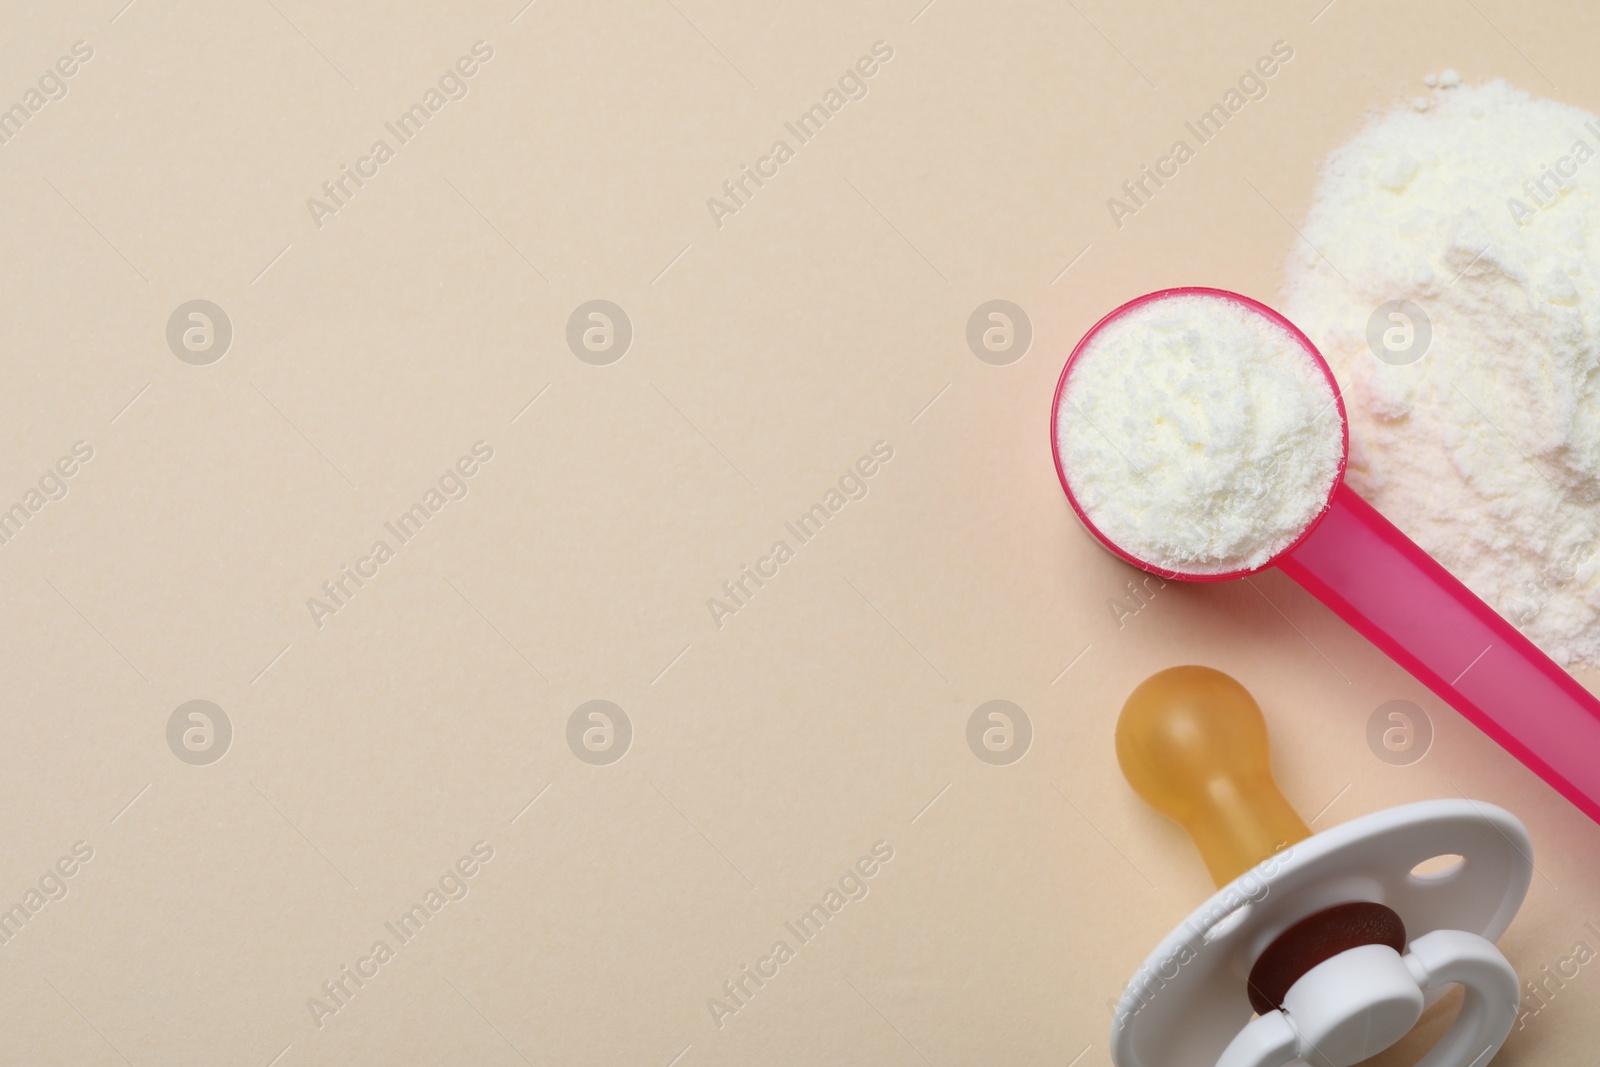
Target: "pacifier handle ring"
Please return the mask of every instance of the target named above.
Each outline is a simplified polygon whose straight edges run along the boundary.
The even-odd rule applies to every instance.
[[[1459,983],[1464,987],[1464,999],[1450,1029],[1415,1067],[1484,1067],[1499,1050],[1515,1022],[1520,998],[1520,985],[1515,971],[1493,943],[1478,935],[1458,930],[1437,930],[1414,939],[1402,959],[1422,990],[1428,991]],[[1300,1059],[1315,1065],[1323,1061],[1314,1048],[1302,1048],[1302,1039],[1288,1015],[1279,1009],[1252,1019],[1217,1060],[1217,1067],[1283,1067]]]
[[[1419,1062],[1416,1067],[1483,1067],[1497,1054],[1516,1020],[1520,999],[1520,984],[1516,972],[1494,944],[1483,937],[1463,931],[1445,929],[1424,935],[1412,941],[1405,958],[1413,973],[1421,972],[1419,983],[1425,991],[1457,983],[1464,987],[1464,997],[1456,1019],[1444,1037]]]

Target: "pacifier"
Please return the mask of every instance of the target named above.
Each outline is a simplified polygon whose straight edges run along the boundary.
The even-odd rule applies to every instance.
[[[1117,1005],[1110,1043],[1116,1067],[1271,1067],[1302,1062],[1319,1067],[1349,1067],[1395,1044],[1452,984],[1465,989],[1457,1018],[1417,1067],[1481,1067],[1498,1052],[1517,1016],[1520,992],[1517,974],[1494,944],[1516,914],[1531,882],[1531,843],[1522,822],[1501,807],[1462,798],[1417,802],[1375,812],[1314,834],[1284,798],[1272,775],[1265,720],[1250,693],[1230,676],[1203,666],[1180,666],[1157,673],[1135,688],[1116,724],[1117,756],[1126,780],[1148,803],[1186,828],[1219,890],[1162,941],[1133,976]],[[1441,857],[1460,857],[1444,871],[1418,873]]]

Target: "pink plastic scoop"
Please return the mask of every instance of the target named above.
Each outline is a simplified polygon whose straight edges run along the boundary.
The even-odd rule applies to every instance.
[[[1590,817],[1600,823],[1600,701],[1343,482],[1349,441],[1345,408],[1331,369],[1312,343],[1287,319],[1255,300],[1229,291],[1192,287],[1158,291],[1130,301],[1102,318],[1077,345],[1062,371],[1051,412],[1051,439],[1056,468],[1069,502],[1087,530],[1110,551],[1137,566],[1169,578],[1208,582],[1241,577],[1273,565],[1295,580]],[[1135,307],[1179,294],[1230,301],[1273,320],[1296,338],[1333,389],[1343,436],[1343,453],[1327,504],[1290,545],[1260,568],[1228,573],[1181,574],[1137,558],[1098,530],[1078,501],[1058,448],[1059,409],[1075,362],[1098,331]]]

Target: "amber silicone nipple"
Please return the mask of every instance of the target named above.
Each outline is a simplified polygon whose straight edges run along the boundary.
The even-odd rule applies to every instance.
[[[1225,673],[1201,666],[1181,666],[1158,672],[1139,685],[1125,702],[1116,729],[1116,750],[1126,780],[1148,803],[1186,828],[1219,888],[1281,849],[1309,837],[1311,832],[1283,796],[1272,775],[1266,723],[1256,702],[1243,686]]]
[[[1185,827],[1204,859],[1218,889],[1270,856],[1310,836],[1310,830],[1282,795],[1271,773],[1268,735],[1260,707],[1241,684],[1222,672],[1199,666],[1183,666],[1159,672],[1138,686],[1124,705],[1116,730],[1117,756],[1126,779],[1147,802]],[[1358,945],[1385,944],[1400,953],[1406,944],[1405,928],[1397,913],[1379,903],[1352,900],[1305,917],[1278,936],[1256,961],[1247,980],[1251,1005],[1262,1014],[1279,1006],[1294,983],[1316,965]]]

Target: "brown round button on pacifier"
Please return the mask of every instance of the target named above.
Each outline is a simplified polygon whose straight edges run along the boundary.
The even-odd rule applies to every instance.
[[[1259,1015],[1281,1008],[1284,997],[1297,980],[1319,964],[1349,949],[1372,944],[1388,945],[1398,953],[1405,951],[1406,935],[1403,920],[1391,909],[1379,903],[1357,901],[1336,905],[1313,914],[1297,922],[1275,938],[1254,964],[1248,978],[1248,994],[1251,1005]]]

